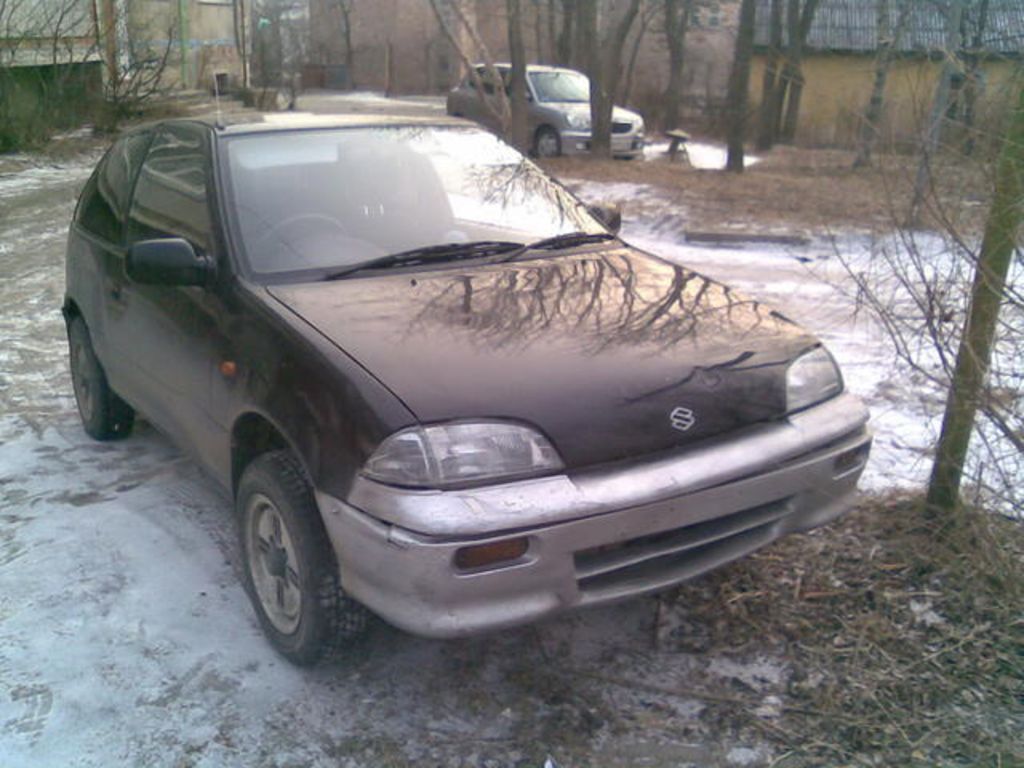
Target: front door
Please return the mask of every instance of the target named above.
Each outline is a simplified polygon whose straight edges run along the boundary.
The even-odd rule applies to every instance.
[[[109,329],[111,342],[125,359],[131,360],[140,383],[136,404],[146,417],[192,451],[220,476],[228,463],[225,428],[209,415],[211,382],[219,362],[219,352],[225,348],[222,330],[226,311],[216,288],[138,284],[125,276],[120,290],[121,316]],[[142,240],[176,237],[187,239],[198,253],[221,261],[212,215],[210,138],[204,126],[181,123],[163,126],[154,139],[139,174],[129,212],[127,228],[127,246]]]

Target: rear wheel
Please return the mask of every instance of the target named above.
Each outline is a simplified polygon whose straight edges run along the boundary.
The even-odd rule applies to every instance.
[[[111,389],[93,348],[87,327],[81,317],[73,317],[68,326],[69,348],[69,360],[72,382],[79,413],[86,433],[98,440],[122,439],[130,433],[134,420],[134,410]]]
[[[341,586],[338,568],[309,485],[294,457],[286,451],[275,451],[258,456],[245,470],[240,481],[236,504],[239,515],[247,588],[263,629],[275,648],[294,664],[309,665],[360,635],[365,628],[367,615],[364,608],[345,594]]]
[[[557,131],[549,126],[542,126],[537,129],[534,140],[534,152],[536,156],[541,158],[556,157],[561,155],[561,140]]]

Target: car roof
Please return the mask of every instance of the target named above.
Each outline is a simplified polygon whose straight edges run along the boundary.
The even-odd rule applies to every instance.
[[[584,74],[577,70],[565,67],[561,67],[553,65],[535,64],[528,64],[526,68],[528,72],[567,72],[577,74]],[[495,62],[494,67],[498,69],[511,69],[511,64],[507,62]],[[479,62],[473,65],[475,69],[486,68],[487,63]]]
[[[214,129],[217,134],[224,136],[314,129],[411,126],[424,127],[469,127],[480,129],[477,124],[467,120],[442,115],[425,117],[393,114],[337,114],[327,115],[299,112],[279,112],[275,113],[234,113],[225,115],[207,114],[192,117],[166,119],[140,126],[136,130],[152,129],[161,125],[199,123]]]

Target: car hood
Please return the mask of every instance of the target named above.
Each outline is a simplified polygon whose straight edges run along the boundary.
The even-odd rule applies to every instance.
[[[590,107],[589,103],[574,102],[544,102],[540,105],[568,115],[585,115],[589,120],[590,112]],[[630,110],[617,106],[613,108],[612,121],[633,122],[638,121],[642,119],[639,114]]]
[[[424,423],[458,419],[509,419],[535,425],[551,438],[569,467],[580,467],[668,449],[758,422],[781,418],[785,409],[785,372],[790,361],[817,341],[777,312],[702,275],[629,248],[617,246],[557,257],[471,267],[448,264],[442,269],[404,270],[330,282],[270,286],[269,294],[377,376]]]

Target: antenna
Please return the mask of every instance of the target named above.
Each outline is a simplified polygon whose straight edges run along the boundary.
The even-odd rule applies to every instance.
[[[223,120],[221,110],[219,88],[219,79],[216,73],[214,73],[214,90],[216,110],[216,126],[219,128],[224,128]]]

